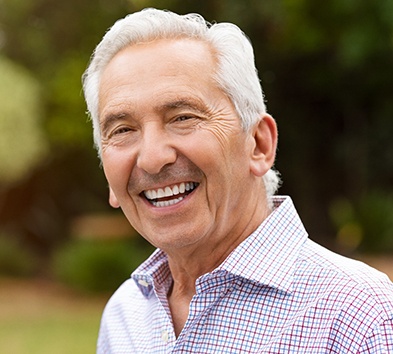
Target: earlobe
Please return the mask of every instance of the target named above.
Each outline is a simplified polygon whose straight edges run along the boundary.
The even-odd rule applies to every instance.
[[[120,206],[119,202],[118,202],[117,198],[114,193],[111,187],[109,187],[109,204],[114,208],[119,208]]]
[[[250,169],[253,174],[258,177],[261,177],[273,166],[275,159],[277,143],[277,127],[274,119],[270,115],[266,114],[260,118],[262,119],[253,127],[252,135],[254,146],[250,162]]]

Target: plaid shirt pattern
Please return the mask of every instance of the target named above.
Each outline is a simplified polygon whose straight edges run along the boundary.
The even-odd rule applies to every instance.
[[[386,276],[362,263],[338,255],[309,240],[290,197],[274,197],[275,209],[256,231],[237,247],[217,269],[200,277],[196,283],[196,293],[190,305],[189,316],[184,328],[179,337],[175,337],[166,295],[172,283],[172,279],[165,254],[158,250],[132,274],[131,279],[127,280],[110,299],[103,314],[98,341],[97,353],[313,353],[393,353],[393,285]]]

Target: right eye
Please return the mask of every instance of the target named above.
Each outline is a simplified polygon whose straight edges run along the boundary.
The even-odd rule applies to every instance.
[[[112,132],[113,133],[110,135],[114,136],[112,135],[117,135],[126,133],[132,130],[131,128],[127,127],[121,127],[116,129]]]

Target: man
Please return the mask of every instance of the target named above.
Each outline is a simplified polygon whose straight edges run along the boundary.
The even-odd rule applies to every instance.
[[[84,91],[94,127],[94,135],[109,185],[111,206],[121,208],[134,228],[157,248],[156,252],[134,272],[112,297],[103,314],[98,343],[98,353],[384,353],[393,352],[393,286],[386,276],[362,264],[334,254],[309,240],[289,197],[273,197],[279,181],[273,169],[277,140],[276,124],[265,108],[250,43],[237,26],[230,24],[208,24],[198,15],[180,16],[171,12],[149,9],[131,15],[117,22],[98,45],[84,77]]]

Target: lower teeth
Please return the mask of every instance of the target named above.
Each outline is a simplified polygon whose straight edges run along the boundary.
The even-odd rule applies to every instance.
[[[151,203],[156,207],[165,207],[176,204],[183,200],[184,198],[185,197],[180,197],[175,199],[164,201],[152,201]]]

